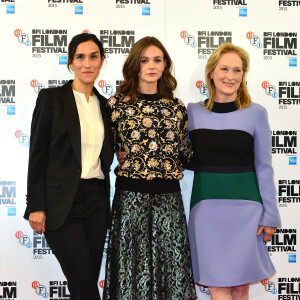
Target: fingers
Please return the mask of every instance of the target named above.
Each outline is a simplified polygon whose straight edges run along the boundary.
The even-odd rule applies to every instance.
[[[120,150],[116,152],[118,162],[121,163],[125,160],[126,156],[126,152]]]
[[[41,232],[43,228],[43,224],[42,222],[34,221],[30,221],[30,225],[32,229],[38,232]]]
[[[272,235],[266,234],[265,233],[263,241],[266,242],[270,241],[272,237]]]
[[[39,211],[31,213],[30,212],[29,218],[29,222],[32,229],[38,232],[44,232],[45,230],[45,223],[46,219],[45,212],[43,211]]]
[[[45,232],[45,222],[46,218],[44,218],[42,223],[42,227],[41,231],[44,232]]]
[[[266,241],[270,241],[273,235],[276,231],[277,228],[275,227],[271,227],[265,226],[264,229],[265,234],[264,235],[264,239],[265,243]]]
[[[264,230],[264,226],[261,225],[258,230],[257,232],[257,236],[259,236],[262,232]]]
[[[258,230],[257,232],[257,236],[259,236],[262,232],[263,230],[264,232],[264,236],[263,241],[266,242],[271,240],[272,236],[276,231],[277,228],[276,227],[272,227],[264,226],[261,225]]]

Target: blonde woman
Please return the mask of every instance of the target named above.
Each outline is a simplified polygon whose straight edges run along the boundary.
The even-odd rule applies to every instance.
[[[188,104],[188,128],[193,150],[193,164],[195,173],[191,201],[191,211],[189,219],[189,236],[191,244],[192,259],[195,282],[204,286],[208,286],[213,300],[244,300],[248,299],[249,284],[272,276],[275,271],[264,242],[270,240],[273,234],[280,225],[280,219],[277,207],[271,162],[271,139],[266,110],[260,105],[252,102],[246,86],[246,76],[249,66],[248,54],[241,48],[225,42],[211,56],[208,60],[205,71],[210,97],[205,102]]]

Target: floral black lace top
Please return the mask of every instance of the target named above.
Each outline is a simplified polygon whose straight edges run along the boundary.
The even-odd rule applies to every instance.
[[[112,97],[108,100],[107,106],[114,136],[115,151],[122,149],[126,152],[126,157],[125,161],[118,165],[115,170],[116,175],[134,179],[144,179],[151,180],[155,178],[166,179],[181,179],[183,176],[182,172],[186,163],[191,159],[191,148],[187,138],[187,113],[184,104],[178,99],[159,98],[157,95],[152,95],[138,94],[136,103],[125,103],[129,99],[127,96],[119,95]]]

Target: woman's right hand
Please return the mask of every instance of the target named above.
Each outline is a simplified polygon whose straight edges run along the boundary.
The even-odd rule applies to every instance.
[[[273,227],[265,226],[261,225],[258,230],[257,232],[257,236],[259,236],[262,232],[263,230],[264,232],[264,236],[263,241],[266,242],[270,241],[273,235],[276,231],[277,227]]]
[[[30,213],[29,217],[29,221],[31,228],[37,232],[42,233],[40,232],[45,232],[45,224],[46,218],[45,211],[38,211]]]
[[[116,153],[118,162],[120,163],[124,162],[124,161],[126,157],[126,152],[121,150],[118,150]]]

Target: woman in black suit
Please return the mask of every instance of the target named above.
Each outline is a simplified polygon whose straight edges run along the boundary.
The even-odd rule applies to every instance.
[[[94,87],[94,82],[98,75],[104,60],[104,50],[102,44],[95,35],[84,33],[73,37],[68,48],[68,68],[74,72],[74,79],[61,87],[56,88],[42,89],[39,94],[33,114],[31,129],[27,192],[27,205],[25,216],[33,230],[44,233],[49,246],[58,260],[67,279],[71,300],[99,300],[98,279],[110,208],[109,196],[110,192],[109,177],[109,171],[113,158],[113,148],[111,132],[105,109],[106,99],[100,95]]]

